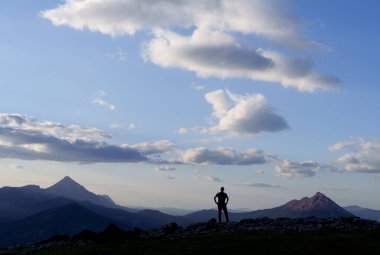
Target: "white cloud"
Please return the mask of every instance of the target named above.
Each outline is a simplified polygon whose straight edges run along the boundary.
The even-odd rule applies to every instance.
[[[334,161],[336,165],[345,171],[350,172],[375,173],[376,174],[380,173],[380,139],[377,138],[366,141],[364,140],[350,141],[346,141],[340,142],[334,145],[330,146],[330,150],[335,151],[348,150],[348,152],[342,155]]]
[[[246,182],[242,183],[237,183],[236,185],[248,187],[263,188],[283,188],[282,186],[269,184],[263,183],[253,183]]]
[[[205,176],[206,180],[208,180],[210,182],[223,182],[220,178],[212,176]]]
[[[21,170],[25,169],[25,167],[21,165],[17,164],[11,164],[7,166],[9,167],[8,168],[12,170]]]
[[[313,66],[312,61],[306,59],[286,57],[278,52],[245,46],[237,38],[248,41],[248,37],[255,39],[261,37],[280,44],[297,48],[322,48],[319,44],[305,38],[301,33],[305,23],[291,14],[290,7],[292,1],[288,0],[277,1],[273,0],[211,0],[207,1],[199,0],[159,0],[155,1],[145,0],[110,0],[106,1],[90,0],[66,0],[65,3],[53,9],[43,11],[42,16],[58,26],[65,25],[79,30],[88,29],[92,31],[114,36],[127,34],[132,35],[139,31],[148,32],[153,38],[145,44],[144,51],[145,59],[163,67],[175,67],[195,72],[199,77],[240,78],[246,78],[280,83],[285,87],[293,87],[301,91],[329,90],[337,87],[340,83],[338,79],[332,76],[320,74]],[[189,29],[192,33],[189,37],[177,34],[178,28]],[[257,39],[256,45],[260,43]]]
[[[177,178],[175,177],[170,175],[166,175],[165,178],[165,179],[169,180],[173,180]]]
[[[303,47],[316,47],[315,43],[311,42],[300,35],[300,31],[303,27],[303,22],[290,13],[290,0],[284,0],[280,2],[273,0],[239,0],[235,1],[223,0],[211,0],[207,1],[199,0],[160,0],[156,1],[144,0],[110,0],[106,1],[90,0],[66,0],[66,2],[54,9],[42,11],[42,16],[50,20],[57,26],[65,25],[80,30],[87,29],[109,35],[114,36],[126,34],[132,35],[136,32],[142,30],[149,30],[156,27],[167,28],[189,28],[193,26],[207,29],[211,28],[222,31],[261,36],[282,43]]]
[[[95,93],[96,95],[92,101],[93,104],[96,104],[104,107],[112,111],[113,111],[117,108],[114,105],[107,102],[102,98],[107,94],[103,90],[99,90]]]
[[[175,171],[177,169],[173,166],[167,165],[163,165],[155,167],[155,170],[158,171],[163,171],[167,172],[171,171]]]
[[[325,167],[313,161],[293,162],[286,160],[283,161],[283,162],[275,164],[276,174],[276,176],[284,178],[305,177],[313,177],[316,173],[324,168]]]
[[[268,132],[277,132],[289,128],[289,127],[285,119],[281,116],[275,113],[272,107],[267,102],[264,96],[260,94],[242,96],[234,94],[228,91],[216,90],[205,95],[207,102],[211,104],[213,109],[212,116],[217,122],[215,125],[209,128],[181,128],[179,131],[180,134],[192,133],[208,133],[225,132],[233,136],[240,135],[254,135],[265,131]]]
[[[257,149],[250,149],[240,152],[238,152],[231,148],[221,147],[214,149],[209,149],[201,147],[187,149],[183,152],[181,158],[184,163],[205,164],[231,165],[244,165],[263,164],[269,162],[271,156],[266,154],[262,151]]]

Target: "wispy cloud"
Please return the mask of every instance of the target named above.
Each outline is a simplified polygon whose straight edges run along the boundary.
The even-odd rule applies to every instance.
[[[119,61],[123,61],[127,60],[127,52],[124,50],[120,48],[117,48],[115,52],[113,53],[107,53],[106,56],[108,57]]]
[[[156,166],[155,169],[157,171],[163,171],[165,172],[174,171],[177,169],[173,166],[167,165],[163,165],[159,166]]]
[[[116,107],[114,105],[107,102],[102,98],[107,94],[103,90],[99,90],[94,94],[96,94],[92,101],[93,104],[96,104],[106,108],[112,111],[116,110]]]
[[[275,189],[279,188],[283,188],[282,186],[269,184],[263,183],[253,183],[246,182],[242,183],[236,183],[236,185],[241,186],[249,187],[260,188],[275,188]]]
[[[21,165],[17,164],[9,164],[8,167],[9,169],[14,170],[20,170],[25,169],[25,167]]]
[[[205,176],[206,180],[210,182],[223,182],[220,178],[212,176]]]

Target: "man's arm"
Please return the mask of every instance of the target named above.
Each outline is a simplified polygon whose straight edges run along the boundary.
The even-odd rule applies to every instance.
[[[214,201],[217,205],[216,197],[217,199],[218,194],[216,194],[214,198]]]
[[[229,200],[229,198],[227,194],[226,195],[226,206],[228,204]]]

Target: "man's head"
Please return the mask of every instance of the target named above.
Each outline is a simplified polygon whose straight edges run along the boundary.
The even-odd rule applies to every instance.
[[[221,189],[222,193],[224,191],[224,187],[221,187],[220,191]]]

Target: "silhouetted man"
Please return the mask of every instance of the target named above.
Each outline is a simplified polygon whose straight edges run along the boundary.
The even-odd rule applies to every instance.
[[[225,192],[224,194],[224,187],[221,187],[221,192],[217,193],[214,198],[215,203],[218,205],[218,214],[219,222],[221,222],[221,215],[223,209],[227,224],[229,222],[229,218],[227,209],[227,205],[229,200],[228,196]],[[218,200],[215,199],[219,198],[218,199]]]

